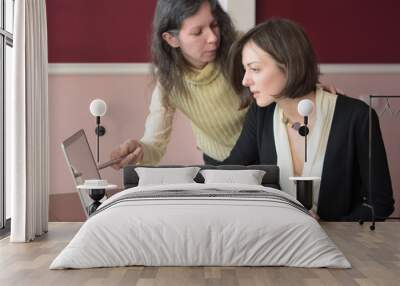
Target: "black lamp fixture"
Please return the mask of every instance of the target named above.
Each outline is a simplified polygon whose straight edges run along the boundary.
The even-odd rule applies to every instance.
[[[304,117],[304,124],[298,129],[299,134],[305,138],[305,162],[307,162],[307,136],[309,132],[308,123],[308,117],[312,112],[314,108],[314,105],[312,101],[308,99],[302,99],[298,104],[298,113],[302,116]]]
[[[304,205],[306,209],[310,210],[313,205],[313,181],[320,179],[317,177],[291,177],[288,179],[295,181],[296,185],[296,199]],[[305,138],[305,153],[304,162],[307,163],[307,135],[309,134],[308,121],[308,117],[312,112],[314,108],[314,105],[312,101],[308,99],[302,99],[298,104],[297,108],[300,115],[304,117],[304,121],[302,125],[297,129],[299,134]]]
[[[91,102],[90,107],[90,111],[92,115],[96,117],[96,126],[95,133],[97,136],[97,162],[99,162],[99,137],[104,135],[106,131],[104,127],[100,125],[100,117],[104,116],[107,110],[107,106],[104,100],[100,99],[96,99]]]

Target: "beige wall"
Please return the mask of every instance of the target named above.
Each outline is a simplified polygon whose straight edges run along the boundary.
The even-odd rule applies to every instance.
[[[50,162],[51,166],[50,177],[50,194],[71,193],[75,192],[71,176],[67,168],[60,146],[62,141],[80,128],[85,130],[94,153],[96,149],[96,138],[94,133],[95,119],[89,112],[89,103],[96,98],[102,98],[108,103],[108,110],[106,116],[102,118],[102,123],[107,129],[106,134],[101,139],[101,161],[108,160],[110,150],[128,138],[139,138],[143,135],[145,117],[147,113],[152,89],[151,77],[144,75],[49,75],[50,137]],[[400,74],[390,75],[359,75],[353,74],[351,75],[328,75],[322,76],[322,82],[333,85],[352,96],[375,94],[400,94]],[[178,113],[174,122],[174,128],[171,141],[166,155],[162,162],[166,164],[197,164],[202,162],[201,154],[196,148],[189,121]],[[395,120],[388,116],[382,118],[381,123],[397,199],[400,200],[400,163],[398,159],[400,155],[400,136],[398,135],[400,115]],[[100,172],[103,177],[113,183],[122,185],[122,178],[121,173],[109,168]],[[384,105],[380,103],[376,106],[381,109]],[[400,111],[400,105],[395,105]]]
[[[152,82],[149,76],[131,76],[127,75],[105,76],[86,76],[49,76],[50,135],[50,162],[51,166],[50,177],[50,193],[69,193],[75,191],[72,180],[60,147],[61,142],[76,131],[82,128],[84,129],[93,152],[96,152],[95,118],[89,113],[89,103],[96,98],[100,98],[106,101],[108,108],[106,115],[102,119],[102,124],[106,129],[106,134],[100,138],[100,162],[108,161],[111,150],[128,138],[140,138],[143,134],[145,118],[147,114],[152,88]],[[161,163],[168,164],[193,164],[202,163],[201,154],[197,151],[189,122],[183,119],[181,114],[177,113],[174,122],[174,128],[171,141],[168,147],[167,154]],[[108,168],[101,171],[103,177],[113,183],[122,184],[121,172]]]

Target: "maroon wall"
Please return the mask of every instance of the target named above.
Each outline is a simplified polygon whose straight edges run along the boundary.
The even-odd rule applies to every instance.
[[[305,1],[293,0],[256,0],[257,14],[257,23],[271,16],[287,17],[296,21],[303,25],[310,36],[315,47],[320,61],[327,63],[400,63],[400,35],[398,31],[400,26],[400,1],[396,0],[369,1],[363,0],[340,0],[332,1],[310,0]],[[47,0],[49,55],[49,63],[86,62],[149,62],[149,37],[156,0],[121,0],[115,1],[107,0]]]
[[[301,24],[309,35],[317,52],[319,61],[326,63],[400,63],[400,1],[396,0],[371,1],[367,0],[338,0],[332,1],[310,0],[305,1],[293,0],[257,0],[256,23],[261,22],[272,16],[289,18]]]
[[[156,0],[79,0],[47,0],[48,39],[49,53],[49,63],[88,62],[149,62],[149,41],[152,21]]]

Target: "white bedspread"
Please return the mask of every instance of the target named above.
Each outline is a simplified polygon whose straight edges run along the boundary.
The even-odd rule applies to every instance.
[[[273,195],[278,195],[296,202],[292,197],[278,190],[253,185],[209,184],[181,184],[175,185],[135,187],[116,194],[101,205],[98,213],[88,219],[72,240],[50,265],[50,269],[106,267],[134,265],[159,266],[217,265],[222,266],[282,266],[350,268],[350,264],[341,252],[330,239],[315,219],[297,208],[281,202],[259,198],[229,197],[186,197],[138,199],[117,201],[137,192],[175,190],[200,190],[216,188],[220,191],[261,190]]]

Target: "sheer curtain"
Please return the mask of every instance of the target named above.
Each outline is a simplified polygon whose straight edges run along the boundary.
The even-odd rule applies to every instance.
[[[6,174],[7,185],[11,190],[11,231],[10,242],[26,242],[30,241],[46,232],[48,228],[49,151],[48,116],[47,29],[45,0],[17,0],[15,4],[14,56],[13,91],[10,98],[6,98],[8,109],[6,113],[6,166],[8,170]]]

